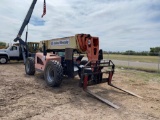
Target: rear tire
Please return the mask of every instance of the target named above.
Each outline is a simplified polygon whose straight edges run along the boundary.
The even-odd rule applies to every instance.
[[[25,70],[27,75],[34,75],[35,73],[35,61],[33,57],[28,57],[25,64]]]
[[[8,62],[8,58],[5,56],[0,56],[0,63],[2,64],[6,64]]]
[[[53,61],[49,61],[46,65],[44,72],[44,77],[48,85],[52,87],[56,87],[60,86],[61,82],[62,82],[63,74],[63,69],[60,63],[56,61],[52,60]]]

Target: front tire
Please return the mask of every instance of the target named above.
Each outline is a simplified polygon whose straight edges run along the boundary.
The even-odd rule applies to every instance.
[[[48,85],[52,87],[56,87],[60,86],[61,82],[62,82],[63,74],[63,69],[60,63],[56,61],[52,60],[53,61],[49,61],[46,65],[44,72],[44,77]]]
[[[28,57],[25,64],[25,70],[27,75],[34,75],[35,73],[35,61],[33,57]]]
[[[5,56],[0,56],[0,63],[2,64],[6,64],[8,61],[7,57]]]

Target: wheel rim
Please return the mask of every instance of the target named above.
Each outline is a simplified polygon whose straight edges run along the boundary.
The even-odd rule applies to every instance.
[[[46,71],[47,77],[47,81],[50,83],[54,81],[54,69],[50,66],[49,66]]]
[[[28,61],[26,63],[26,69],[27,73],[28,73],[30,69],[30,65]]]
[[[1,58],[1,63],[6,63],[7,59],[6,61],[6,58]]]

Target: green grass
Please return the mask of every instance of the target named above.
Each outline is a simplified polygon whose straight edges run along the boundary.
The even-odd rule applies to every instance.
[[[107,55],[109,54],[104,54],[104,59],[119,60],[132,61],[147,62],[154,63],[158,63],[159,60],[160,62],[159,58],[160,60],[160,56],[143,56],[129,55],[123,55],[115,54],[111,54]]]
[[[156,69],[150,68],[136,67],[128,66],[124,66],[116,65],[116,68],[123,68],[127,70],[128,69],[133,70],[144,71],[149,72],[160,73],[160,71],[159,71]]]
[[[141,62],[154,63],[158,63],[156,64],[160,63],[160,56],[145,56],[131,55],[127,55],[113,54],[105,54],[103,55],[104,59],[117,60],[130,61]],[[116,65],[117,68],[132,69],[143,71],[152,72],[160,73],[160,71],[159,71],[156,69],[150,68],[136,67],[128,66],[124,66]],[[85,57],[87,56],[85,55],[84,55]]]
[[[133,82],[138,81],[136,80],[141,80],[146,82],[151,81],[153,81],[160,82],[160,74],[147,72],[141,71],[131,70],[123,69],[125,70],[120,69],[122,70],[117,71],[129,76],[129,78],[128,79]]]

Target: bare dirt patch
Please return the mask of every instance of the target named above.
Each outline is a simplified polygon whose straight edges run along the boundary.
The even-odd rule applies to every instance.
[[[34,76],[29,76],[25,74],[24,67],[23,63],[11,63],[13,64],[0,65],[0,119],[5,120],[20,120],[24,119],[41,120],[66,120],[70,119],[77,120],[90,120],[88,119],[97,120],[160,120],[160,75],[152,73],[143,72],[135,71],[130,71],[117,69],[115,74],[113,78],[113,83],[121,87],[131,91],[143,97],[143,99],[137,98],[115,89],[110,87],[106,84],[102,84],[91,88],[97,94],[111,101],[120,107],[120,109],[115,109],[103,103],[84,92],[81,88],[78,87],[78,76],[74,79],[70,79],[64,78],[62,85],[58,88],[52,88],[47,86],[42,73],[38,73]]]

